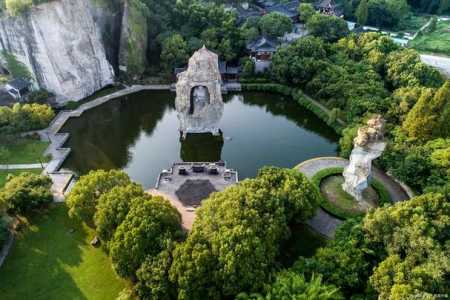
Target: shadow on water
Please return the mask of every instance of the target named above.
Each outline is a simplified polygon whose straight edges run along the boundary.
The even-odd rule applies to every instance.
[[[282,116],[293,122],[298,126],[321,136],[330,141],[336,141],[337,136],[335,131],[316,116],[310,112],[310,111],[296,103],[291,97],[275,94],[260,93],[256,92],[252,92],[250,93],[246,93],[243,102],[248,105],[252,105],[265,108],[267,112],[268,112],[275,116]]]
[[[185,162],[216,162],[221,160],[221,155],[224,142],[222,135],[216,136],[207,132],[206,134],[188,134],[185,139],[180,138],[181,147],[181,151],[180,155],[181,159]]]
[[[168,97],[168,93],[153,93],[150,98],[146,92],[141,92],[116,99],[84,113],[81,118],[72,119],[62,128],[61,132],[71,132],[69,144],[73,151],[67,161],[65,166],[83,174],[91,170],[125,168],[132,156],[130,150],[143,131],[147,136],[151,136],[157,124],[163,118],[165,111],[174,109],[174,102],[172,97]]]

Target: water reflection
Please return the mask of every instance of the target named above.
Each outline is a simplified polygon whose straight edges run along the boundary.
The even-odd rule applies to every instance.
[[[222,149],[224,144],[223,135],[214,135],[210,133],[205,133],[199,134],[191,133],[186,136],[186,138],[180,138],[181,148],[180,155],[181,159],[185,162],[216,162],[221,160]]]

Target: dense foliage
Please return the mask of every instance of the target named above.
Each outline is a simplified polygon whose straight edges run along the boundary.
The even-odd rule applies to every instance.
[[[129,279],[135,284],[132,292],[144,299],[169,299],[167,295],[174,295],[173,284],[168,281],[168,272],[171,262],[171,252],[175,243],[183,239],[184,235],[182,231],[180,214],[168,201],[160,197],[154,197],[144,192],[141,186],[131,182],[129,178],[124,172],[116,170],[108,171],[98,170],[81,177],[76,184],[67,200],[70,215],[81,217],[90,224],[93,223],[104,250],[110,255],[114,269],[119,276]]]
[[[23,173],[16,176],[9,176],[5,185],[0,191],[0,206],[5,207],[8,212],[16,214],[17,213],[24,213],[30,210],[41,207],[43,205],[48,204],[53,201],[53,196],[50,189],[52,183],[50,178],[46,176],[29,173]]]
[[[137,271],[146,258],[152,258],[160,254],[163,250],[168,249],[173,240],[175,240],[182,236],[180,222],[181,224],[181,218],[177,210],[166,200],[160,197],[142,197],[134,200],[135,205],[132,205],[128,213],[122,223],[117,227],[110,245],[110,253],[114,268],[120,276],[125,277],[134,278]]]
[[[115,187],[130,185],[131,182],[128,176],[123,171],[115,170],[108,171],[100,170],[88,172],[90,173],[81,177],[74,186],[66,200],[66,202],[69,208],[69,214],[72,216],[77,216],[88,222],[92,222],[94,216],[96,212],[96,207],[100,197]]]
[[[354,19],[363,25],[369,25],[394,29],[401,29],[405,27],[405,24],[408,18],[410,18],[413,12],[426,13],[435,13],[440,14],[448,12],[450,8],[450,0],[343,0],[344,13],[346,18],[350,19]]]
[[[142,187],[133,183],[116,186],[104,193],[98,198],[94,218],[94,222],[98,235],[103,242],[107,243],[112,239],[117,228],[125,219],[133,203],[137,199],[142,200],[144,193]]]
[[[362,220],[349,220],[336,232],[336,238],[326,247],[321,249],[311,258],[302,258],[295,264],[294,271],[308,275],[315,274],[322,274],[325,283],[336,285],[348,296],[364,295],[368,297],[378,295],[379,299],[406,299],[413,295],[420,295],[427,299],[432,299],[432,295],[449,293],[450,284],[449,277],[450,271],[448,242],[450,235],[450,205],[448,201],[443,195],[430,193],[387,208],[380,208],[371,212]]]
[[[341,39],[335,43],[327,43],[317,37],[308,37],[300,39],[289,45],[281,47],[273,57],[270,75],[274,80],[284,84],[302,89],[331,110],[335,111],[338,117],[346,121],[348,126],[343,130],[340,143],[342,156],[348,157],[352,148],[357,129],[372,113],[384,114],[388,122],[388,148],[380,161],[381,165],[399,178],[418,190],[446,190],[450,185],[446,162],[444,158],[448,150],[445,142],[439,141],[449,137],[450,83],[444,81],[438,71],[422,63],[417,52],[410,49],[399,49],[390,38],[374,33],[366,33],[358,36],[351,35]],[[437,160],[432,158],[435,151],[443,158]]]
[[[176,283],[179,290],[179,299],[216,299],[237,294],[242,291],[259,291],[270,278],[274,267],[275,259],[279,253],[280,242],[289,237],[289,224],[306,220],[312,216],[318,204],[317,192],[303,175],[295,171],[272,168],[264,168],[256,178],[242,181],[239,185],[231,187],[222,192],[211,195],[209,199],[204,201],[201,208],[197,212],[195,223],[186,241],[175,248],[173,255],[173,263],[170,270],[170,279]]]
[[[15,134],[27,131],[42,129],[46,127],[54,117],[54,112],[50,106],[42,104],[23,104],[17,103],[12,107],[0,106],[0,135],[4,135]]]

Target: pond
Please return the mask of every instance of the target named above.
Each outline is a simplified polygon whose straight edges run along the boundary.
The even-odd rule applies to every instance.
[[[108,169],[119,168],[127,172],[132,179],[140,183],[146,188],[153,187],[161,170],[169,168],[174,161],[211,161],[222,160],[227,162],[227,167],[238,170],[240,180],[255,176],[259,168],[268,165],[291,168],[305,160],[319,156],[336,156],[338,136],[334,131],[312,113],[293,102],[290,98],[266,93],[243,93],[226,95],[224,113],[220,122],[223,138],[210,135],[189,135],[185,140],[181,140],[178,130],[178,121],[174,103],[175,93],[148,91],[130,95],[116,99],[84,113],[80,118],[73,118],[68,121],[61,131],[72,134],[66,145],[72,148],[72,152],[63,167],[74,171],[80,175],[94,169]]]

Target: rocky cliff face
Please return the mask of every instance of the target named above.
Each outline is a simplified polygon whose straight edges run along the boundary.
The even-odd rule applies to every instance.
[[[18,17],[5,17],[0,20],[0,50],[14,55],[18,61],[25,65],[39,87],[46,89],[57,95],[60,101],[69,100],[79,100],[112,83],[114,79],[114,71],[107,57],[102,38],[101,29],[94,20],[91,3],[87,0],[59,0],[40,5],[33,8],[28,12]]]
[[[148,9],[140,0],[127,0],[124,2],[123,11],[119,55],[119,70],[127,75],[131,78],[140,76],[145,70],[147,63],[146,57],[148,41],[148,28],[147,21]]]

